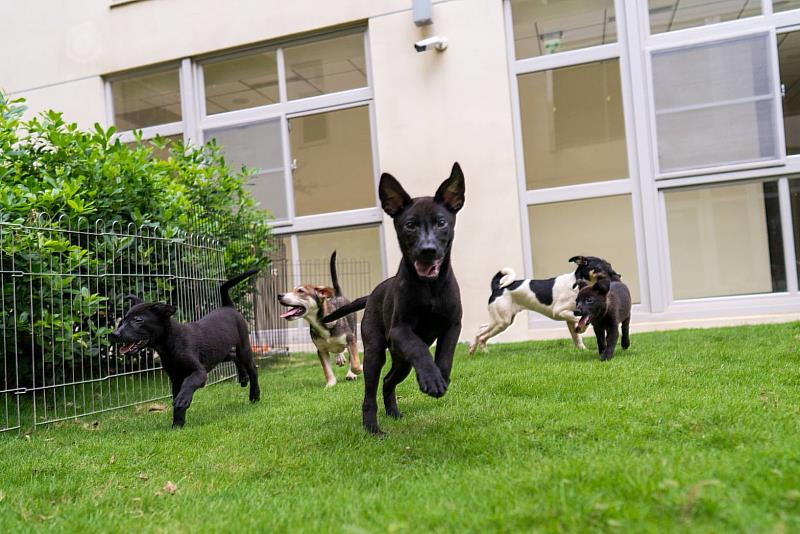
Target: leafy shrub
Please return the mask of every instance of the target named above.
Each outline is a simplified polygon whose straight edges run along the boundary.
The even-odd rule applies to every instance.
[[[215,240],[223,246],[225,272],[229,275],[254,267],[267,267],[269,244],[268,213],[259,209],[244,187],[249,171],[230,169],[216,144],[193,148],[159,139],[136,142],[129,146],[114,138],[114,127],[105,129],[98,125],[89,131],[81,131],[76,124],[65,122],[59,112],[49,111],[24,122],[22,100],[11,101],[0,91],[0,224],[0,271],[4,271],[0,307],[0,331],[6,340],[16,339],[16,344],[3,344],[3,356],[16,355],[17,359],[52,364],[55,360],[83,358],[101,350],[114,319],[107,311],[109,299],[120,297],[100,283],[92,283],[88,273],[125,272],[124,259],[133,256],[147,264],[148,272],[164,271],[177,261],[193,267],[205,261],[196,248],[188,255],[174,247],[153,247],[153,240],[106,235],[89,239],[80,231],[108,227],[111,223],[123,233],[156,235],[177,242],[193,239],[191,233]],[[156,277],[136,283],[142,298],[162,298],[179,290],[170,278]],[[34,274],[26,283],[14,282],[9,266]],[[40,371],[31,367],[25,374]]]

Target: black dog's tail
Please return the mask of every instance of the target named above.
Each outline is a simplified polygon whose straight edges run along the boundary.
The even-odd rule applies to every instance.
[[[338,280],[336,269],[336,253],[335,249],[331,256],[330,261],[330,272],[335,296],[342,296],[342,292]]]
[[[348,304],[344,305],[322,319],[322,323],[329,323],[339,319],[340,318],[364,309],[366,305],[368,297],[364,296],[356,299]]]
[[[222,302],[222,306],[233,307],[234,304],[229,295],[229,290],[236,285],[258,273],[260,269],[252,269],[244,273],[236,276],[223,283],[220,289]]]

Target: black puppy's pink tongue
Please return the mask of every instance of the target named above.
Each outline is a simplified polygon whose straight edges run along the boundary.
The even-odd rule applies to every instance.
[[[438,277],[440,268],[441,260],[436,260],[429,264],[423,263],[418,260],[414,262],[414,266],[417,273],[421,278],[434,279]]]
[[[581,330],[584,329],[591,319],[591,315],[582,315],[578,323],[578,326]]]

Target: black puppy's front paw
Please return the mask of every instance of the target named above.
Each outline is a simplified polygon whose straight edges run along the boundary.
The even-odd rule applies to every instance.
[[[184,428],[185,422],[184,420],[173,420],[172,427],[174,429]]]
[[[260,390],[251,390],[249,396],[249,398],[250,402],[254,403],[259,401],[260,399]]]
[[[188,408],[191,403],[192,398],[190,395],[186,395],[181,393],[176,397],[174,398],[173,403],[173,408],[183,409]]]
[[[440,398],[445,394],[448,387],[448,383],[437,369],[436,372],[430,372],[422,374],[417,374],[418,381],[421,391],[435,398]]]

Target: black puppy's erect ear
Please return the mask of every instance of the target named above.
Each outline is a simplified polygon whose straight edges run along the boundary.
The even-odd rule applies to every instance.
[[[176,311],[176,307],[172,305],[158,302],[153,304],[150,309],[156,313],[164,317],[169,317],[173,315]]]
[[[593,287],[596,289],[599,294],[604,295],[608,293],[610,288],[610,280],[604,277],[597,280]]]
[[[132,305],[135,305],[140,304],[144,302],[142,299],[137,296],[133,294],[128,294],[123,297],[123,300],[127,300],[131,301]]]
[[[569,262],[573,262],[577,264],[578,265],[582,265],[586,263],[586,257],[584,256],[573,256],[567,261]]]
[[[396,179],[390,173],[382,173],[379,185],[379,197],[384,211],[393,218],[401,212],[412,202],[411,198]]]
[[[445,204],[449,210],[456,213],[463,207],[465,198],[465,183],[463,173],[458,162],[454,162],[450,177],[439,186],[434,197],[435,201]]]

